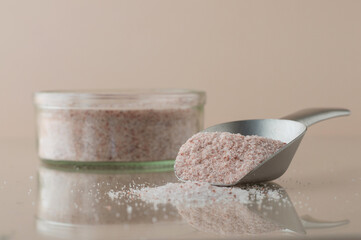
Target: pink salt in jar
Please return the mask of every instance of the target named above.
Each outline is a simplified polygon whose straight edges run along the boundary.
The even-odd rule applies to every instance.
[[[130,90],[108,91],[65,91],[59,92],[51,91],[35,93],[34,99],[37,110],[37,121],[38,153],[40,158],[46,161],[94,163],[144,163],[158,161],[174,161],[181,146],[190,136],[203,129],[203,109],[205,102],[205,92],[175,89],[165,89],[163,90]]]

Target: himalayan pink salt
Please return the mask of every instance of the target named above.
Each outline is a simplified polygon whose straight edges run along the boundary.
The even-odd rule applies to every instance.
[[[244,188],[234,187],[217,187],[204,182],[186,182],[184,183],[168,183],[162,186],[154,187],[146,187],[138,189],[134,189],[128,192],[145,202],[156,206],[164,204],[169,204],[176,207],[180,215],[191,225],[200,231],[230,236],[242,234],[259,234],[283,229],[283,227],[273,219],[264,216],[264,210],[269,204],[289,206],[290,202],[284,195],[282,189],[274,189],[273,185],[256,185],[244,186]],[[254,204],[256,208],[252,207]]]
[[[57,160],[94,161],[107,161],[132,162],[147,161],[168,160],[175,159],[178,151],[181,145],[200,128],[199,113],[195,110],[188,108],[184,109],[180,108],[172,109],[151,109],[129,110],[101,110],[56,109],[44,110],[39,113],[39,154],[42,159]]]
[[[109,197],[114,198],[121,198],[125,195],[131,195],[142,200],[147,203],[152,203],[156,205],[169,203],[169,204],[177,206],[182,205],[188,207],[202,207],[216,203],[229,204],[235,202],[243,204],[257,204],[261,209],[262,201],[273,201],[278,202],[283,201],[288,204],[291,204],[288,200],[284,198],[284,194],[283,190],[273,184],[245,185],[242,188],[238,187],[217,187],[205,182],[195,182],[173,183],[170,182],[164,185],[155,187],[144,186],[132,188],[125,192],[121,191],[108,193]]]
[[[233,184],[243,177],[269,157],[279,150],[286,144],[280,141],[258,136],[244,136],[240,134],[235,134],[224,132],[201,132],[191,137],[180,149],[175,162],[175,171],[178,177],[184,180],[204,182],[224,184]]]

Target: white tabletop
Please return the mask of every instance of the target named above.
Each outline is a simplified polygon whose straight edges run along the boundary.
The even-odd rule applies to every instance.
[[[289,227],[294,222],[303,224],[290,231],[283,228],[269,232],[259,223],[248,222],[246,217],[239,224],[254,226],[256,230],[252,234],[237,224],[239,219],[223,214],[219,206],[209,217],[204,210],[203,220],[195,220],[190,213],[184,215],[184,210],[170,204],[157,208],[152,204],[141,204],[141,200],[125,203],[119,200],[111,199],[107,193],[130,183],[140,186],[145,183],[160,185],[177,181],[172,171],[147,173],[128,173],[112,171],[100,171],[61,170],[42,166],[37,156],[34,140],[4,139],[0,141],[0,153],[2,158],[0,172],[0,239],[201,239],[224,238],[304,238],[316,239],[323,238],[332,239],[361,239],[361,137],[323,137],[306,135],[297,152],[287,172],[280,178],[274,181],[284,193],[283,197],[293,203],[287,208],[270,208],[266,217],[270,223],[275,222],[280,224],[276,211],[288,217]],[[225,206],[224,211],[234,209],[235,214],[245,207],[237,204],[237,206]],[[262,210],[252,209],[254,213],[262,215]],[[233,232],[227,232],[227,226],[233,226]],[[181,216],[178,211],[183,211]]]

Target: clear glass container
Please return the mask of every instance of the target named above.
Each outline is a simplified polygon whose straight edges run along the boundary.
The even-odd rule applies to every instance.
[[[38,153],[40,158],[48,162],[56,162],[60,164],[74,163],[91,165],[100,163],[104,164],[125,163],[127,167],[150,166],[167,162],[173,163],[180,147],[190,136],[203,129],[203,110],[205,102],[205,92],[177,89],[160,89],[158,90],[78,91],[63,91],[59,92],[51,91],[35,93],[34,99],[37,111],[37,123]]]

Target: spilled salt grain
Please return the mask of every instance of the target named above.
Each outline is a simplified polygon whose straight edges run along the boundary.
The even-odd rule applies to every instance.
[[[175,171],[177,175],[184,180],[224,184],[231,184],[236,182],[260,164],[269,157],[279,150],[286,144],[280,141],[258,136],[244,136],[240,134],[235,134],[224,132],[202,132],[192,136],[180,149],[175,162]]]
[[[127,209],[127,213],[130,214],[132,213],[132,206],[129,206],[128,204],[126,211]]]

